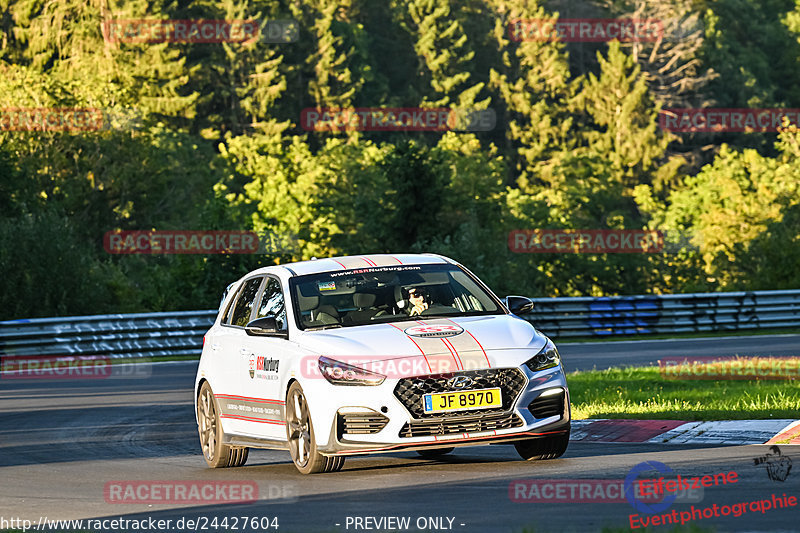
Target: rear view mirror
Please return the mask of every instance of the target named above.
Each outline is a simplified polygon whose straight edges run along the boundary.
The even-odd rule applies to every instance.
[[[514,314],[521,314],[529,312],[534,308],[534,302],[530,299],[526,297],[511,295],[513,296],[507,296],[504,300],[509,310]]]

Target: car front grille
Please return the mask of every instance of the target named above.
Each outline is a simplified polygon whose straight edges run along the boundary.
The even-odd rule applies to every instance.
[[[473,390],[499,387],[502,392],[502,407],[472,410],[468,413],[473,416],[485,413],[493,413],[510,410],[526,383],[526,376],[518,368],[506,368],[504,369],[489,369],[414,377],[399,380],[394,390],[395,395],[415,419],[442,418],[452,418],[459,417],[462,413],[455,412],[447,414],[439,413],[424,414],[423,399],[424,394],[459,391],[447,385],[449,379],[456,376],[468,376],[474,381],[466,390]]]
[[[340,436],[343,434],[373,434],[379,432],[386,426],[389,421],[387,417],[377,413],[348,413],[348,414],[338,414],[338,424]]]
[[[565,400],[564,393],[563,391],[557,394],[537,398],[529,404],[528,408],[535,418],[542,419],[557,415],[560,416],[564,413],[564,406]]]
[[[438,436],[465,433],[507,429],[522,426],[524,421],[514,413],[504,413],[500,412],[486,414],[432,419],[428,420],[407,422],[401,429],[399,433],[400,438]]]

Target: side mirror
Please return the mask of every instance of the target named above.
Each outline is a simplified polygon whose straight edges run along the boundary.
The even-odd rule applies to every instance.
[[[273,336],[286,334],[284,332],[279,330],[276,319],[273,317],[266,317],[262,318],[256,319],[248,323],[245,327],[245,332],[251,336]]]
[[[534,308],[534,304],[532,300],[526,297],[518,296],[507,296],[504,300],[504,302],[512,314],[523,314],[530,311]]]

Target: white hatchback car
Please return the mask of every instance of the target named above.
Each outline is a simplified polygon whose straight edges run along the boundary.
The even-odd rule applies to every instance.
[[[561,456],[568,446],[571,415],[568,387],[557,349],[549,339],[516,314],[532,309],[531,300],[513,295],[501,302],[476,276],[454,261],[440,255],[367,255],[314,260],[258,269],[229,286],[214,324],[205,336],[195,385],[196,413],[203,455],[211,468],[244,465],[250,448],[288,449],[299,472],[310,473],[340,470],[349,455],[415,450],[426,458],[446,454],[458,446],[501,443],[512,443],[524,459],[546,459]]]

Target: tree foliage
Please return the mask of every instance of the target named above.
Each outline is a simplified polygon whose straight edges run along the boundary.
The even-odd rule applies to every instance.
[[[102,112],[103,127],[95,131],[12,131],[0,126],[0,273],[14,290],[0,295],[1,317],[211,308],[228,282],[258,266],[339,254],[438,252],[463,262],[499,292],[542,296],[797,288],[800,253],[800,136],[790,128],[781,133],[672,134],[659,128],[658,114],[661,107],[800,107],[800,2],[740,0],[587,0],[580,2],[525,0],[290,0],[202,0],[190,3],[136,0],[4,0],[0,7],[0,108],[91,108]],[[492,131],[317,132],[301,129],[301,111],[317,107],[444,107],[459,110],[492,109],[498,122]],[[107,21],[123,19],[200,19],[218,20],[296,20],[299,30],[295,42],[140,43],[109,40]],[[112,255],[103,250],[103,234],[115,230],[254,230],[277,246],[258,255]],[[510,252],[506,240],[511,229],[652,229],[666,232],[666,251],[655,254],[523,254]],[[514,37],[513,21],[601,16],[663,19],[664,37],[652,42],[569,43]]]

